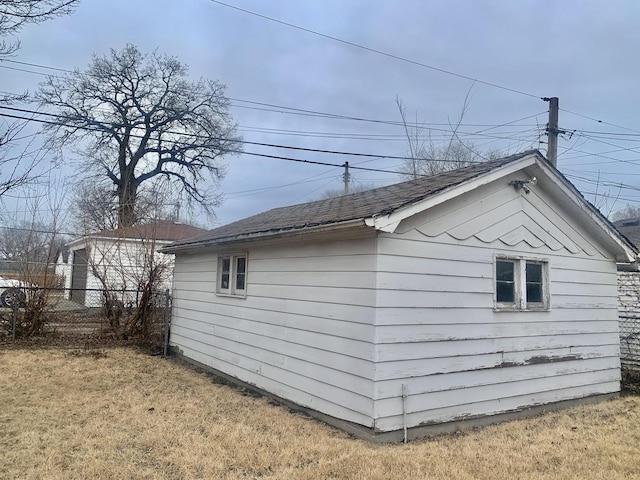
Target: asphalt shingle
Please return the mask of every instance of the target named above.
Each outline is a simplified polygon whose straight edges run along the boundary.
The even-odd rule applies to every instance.
[[[110,230],[103,230],[91,236],[124,239],[122,238],[139,239],[151,239],[167,241],[174,241],[183,240],[208,231],[204,229],[183,223],[166,220]]]
[[[531,150],[499,159],[480,163],[435,175],[344,196],[273,209],[226,225],[188,239],[174,243],[169,248],[190,245],[202,245],[233,241],[237,238],[261,234],[265,235],[326,225],[367,218],[376,215],[386,215],[454,186],[458,185],[503,166],[532,154],[542,155],[536,150]]]

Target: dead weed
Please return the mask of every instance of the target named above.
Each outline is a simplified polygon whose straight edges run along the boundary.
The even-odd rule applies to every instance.
[[[640,478],[637,466],[640,437],[640,397],[632,396],[471,431],[403,445],[373,445],[291,412],[264,397],[255,399],[181,364],[126,348],[81,348],[68,351],[49,349],[14,349],[0,354],[0,469],[3,478],[38,479],[134,478],[139,479],[362,479],[419,478],[440,479],[597,479]]]

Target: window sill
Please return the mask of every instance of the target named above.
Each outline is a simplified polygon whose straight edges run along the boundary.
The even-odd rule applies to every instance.
[[[520,309],[513,307],[494,307],[493,310],[495,312],[511,312],[509,313],[518,312],[547,312],[551,311],[551,307],[536,307],[524,309]]]
[[[216,292],[215,295],[221,297],[241,298],[246,298],[246,293],[240,294],[228,293],[220,292]]]

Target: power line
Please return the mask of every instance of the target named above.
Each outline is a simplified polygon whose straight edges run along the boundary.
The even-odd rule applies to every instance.
[[[598,170],[598,175],[606,175],[619,176],[621,172],[604,171]],[[582,170],[573,169],[569,168],[563,168],[563,172],[576,172],[576,174],[583,174],[586,173]],[[640,176],[640,173],[626,173],[623,175],[628,176]]]
[[[4,62],[4,61],[12,63],[17,64],[39,68],[54,70],[66,73],[73,73],[73,71],[71,70],[39,64],[21,61],[9,59],[1,59],[0,62]],[[27,71],[34,74],[39,72]],[[9,67],[4,67],[7,68]]]
[[[400,121],[375,119],[324,112],[255,101],[229,97],[227,98],[233,102],[246,103],[252,105],[259,105],[260,107],[240,105],[233,105],[237,108],[241,108],[278,113],[334,119],[383,124],[398,126],[404,126],[404,123]],[[85,75],[81,72],[39,64],[6,59],[0,59],[0,63],[7,62],[47,69],[68,73],[72,73]],[[441,123],[418,122],[410,124],[413,128],[426,129],[431,129],[449,132],[451,130],[443,129],[437,129],[436,126],[448,126],[449,124]],[[507,125],[538,116],[546,112],[536,113],[517,120],[498,125],[485,125],[461,124],[461,126],[467,126],[490,127],[487,130]],[[0,65],[0,68],[4,68],[14,70],[45,76],[50,76],[48,74],[36,71]]]
[[[615,147],[620,149],[620,151],[629,151],[634,153],[638,153],[637,151],[640,147],[640,146],[631,148],[627,147],[623,147],[603,140],[595,137],[578,133],[578,135],[591,140],[595,142],[604,144],[606,145]]]
[[[345,132],[306,130],[300,130],[273,128],[248,125],[242,125],[239,130],[258,133],[296,135],[325,138],[370,139],[375,140],[379,139],[386,140],[402,140],[406,141],[406,134],[402,133],[398,134],[381,134],[358,132]],[[492,127],[485,129],[487,130],[507,125],[514,122],[509,122],[501,125],[473,124],[460,124],[461,127]],[[528,127],[524,130],[517,130],[517,132],[525,132],[529,130],[533,127],[537,128],[540,124],[522,124],[518,127]],[[449,124],[433,123],[430,125],[439,126],[446,126]],[[477,135],[485,130],[480,130],[472,133]],[[514,133],[512,132],[500,132],[503,133]],[[426,123],[421,123],[421,125],[426,125]]]
[[[581,114],[562,108],[560,110],[573,115],[583,118],[588,119],[597,123],[605,124],[611,126],[622,129],[630,131],[637,133],[640,133],[640,131],[619,125],[607,122],[593,117]]]
[[[338,167],[343,167],[345,164],[336,164],[332,163],[315,161],[311,160],[299,159],[288,157],[273,155],[264,154],[253,152],[239,151],[235,151],[231,153],[240,153],[248,155],[294,162],[327,166]],[[349,168],[358,170],[375,172],[397,174],[403,175],[407,172],[386,170],[382,169],[376,169],[364,167],[359,167],[350,165]],[[420,158],[415,160],[421,160]]]
[[[581,130],[582,133],[595,134],[605,135],[620,136],[625,136],[640,137],[640,133],[636,134],[630,133],[608,132],[604,131],[599,131]]]
[[[274,148],[282,148],[308,152],[359,156],[377,159],[382,158],[397,159],[404,160],[411,157],[393,156],[384,156],[354,152],[349,152],[308,148],[285,145],[256,142],[243,141],[243,143]],[[324,162],[273,155],[254,152],[238,151],[233,151],[229,153],[243,153],[248,155],[287,161],[312,164],[341,168],[343,164]],[[0,108],[36,115],[44,115],[56,118],[72,118],[60,115],[12,107],[4,107],[0,106]],[[396,170],[369,168],[354,165],[350,168],[357,170],[376,172],[380,173],[403,174],[404,172]],[[0,114],[11,118],[17,118],[29,121],[34,121],[56,125],[64,125],[64,123],[58,122],[52,122],[41,119],[24,117],[20,117],[16,115]],[[636,187],[615,184],[608,184],[605,186],[618,187],[635,190]],[[572,176],[580,180],[595,183],[583,177]],[[96,128],[86,127],[79,127],[93,132]],[[627,161],[620,159],[612,159],[615,161],[634,163],[631,161]],[[264,191],[269,191],[269,187],[260,190]],[[607,158],[612,158],[594,154],[590,154]],[[615,147],[615,145],[604,142]]]
[[[607,187],[620,188],[620,189],[636,191],[640,192],[640,187],[626,184],[621,182],[614,182],[601,180],[597,178],[594,179],[592,178],[571,174],[565,174],[566,177],[576,179],[584,182]]]
[[[310,116],[322,118],[347,120],[380,124],[385,124],[404,127],[404,123],[400,121],[374,119],[330,113],[285,106],[262,102],[240,99],[230,97],[229,99],[235,102],[239,102],[271,108],[262,108],[253,106],[233,105],[236,107],[295,115]],[[465,132],[459,131],[455,134],[459,136],[476,136],[501,140],[511,140],[515,138],[511,137],[502,137],[493,135],[483,135],[482,132],[523,121],[527,119],[536,117],[547,112],[540,112],[515,120],[496,125],[485,125],[461,124],[461,126],[484,126],[489,127],[475,132]],[[422,122],[411,123],[412,128],[431,131],[435,130],[447,135],[451,134],[450,129],[435,128],[438,126],[445,126],[449,124]],[[41,68],[84,75],[80,72],[28,62],[24,62],[4,59],[3,61]],[[40,72],[29,71],[32,73],[41,74]],[[518,133],[526,133],[527,129]],[[273,108],[281,109],[285,110],[274,110]]]
[[[322,149],[318,149],[278,144],[240,140],[237,142],[249,145],[277,148],[308,152],[340,155],[384,159],[407,160],[413,160],[414,158],[405,156],[385,155]],[[36,115],[42,115],[67,120],[78,120],[69,116],[12,107],[4,106],[0,105],[0,109],[14,111]],[[61,121],[52,121],[36,118],[32,118],[4,113],[0,113],[0,116],[28,121],[33,121],[58,126],[67,126],[69,125]],[[89,131],[102,131],[97,127],[73,125],[73,128],[77,128]],[[180,132],[167,131],[164,133],[173,133],[190,137],[198,138],[202,138],[202,136]],[[421,159],[425,160],[439,162],[447,162],[447,159]],[[130,134],[133,137],[142,138],[141,135]],[[235,151],[235,153],[247,153],[240,151]],[[120,124],[113,124],[116,126],[125,126]]]
[[[0,226],[0,229],[25,232],[45,234],[59,235],[74,236],[82,236],[86,234],[75,233],[60,231],[48,230],[44,230],[36,228],[15,227],[5,226]]]
[[[264,187],[241,191],[233,192],[224,192],[224,197],[237,198],[256,195],[292,186],[309,183],[314,183],[320,181],[324,181],[327,179],[320,176],[322,175],[326,175],[327,172],[323,172],[312,177],[314,178],[292,182],[285,184],[275,185]]]
[[[0,68],[8,69],[9,70],[18,71],[22,72],[35,74],[45,76],[49,76],[48,74],[20,68],[3,65],[0,65]],[[3,60],[1,61],[5,61],[7,60]]]
[[[383,52],[317,32],[234,6],[215,0],[209,0],[215,3],[291,27],[353,46],[429,68],[480,83],[538,98],[545,99],[535,95],[501,86],[444,70]],[[323,118],[331,118],[403,126],[403,122],[373,119],[323,112],[248,100],[229,97],[231,101],[287,110],[286,111],[238,105],[235,107],[309,116],[317,116]],[[0,63],[6,62],[67,73],[83,74],[82,72],[30,62],[6,59],[0,59]],[[640,131],[572,111],[564,108],[559,109],[564,112],[599,123],[630,131],[640,136]],[[537,113],[520,119],[498,125],[487,125],[487,129],[475,132],[476,134],[538,116],[546,112]],[[429,126],[444,126],[448,124],[421,122],[410,125],[415,128],[426,129],[436,129]],[[50,76],[41,72],[0,65],[1,68],[21,71],[46,76]],[[613,135],[635,135],[610,132],[596,132],[584,131],[584,133],[603,133]],[[466,126],[483,126],[485,125],[460,124]],[[8,92],[3,92],[7,94],[18,95]],[[450,130],[440,130],[448,132]]]
[[[337,167],[342,167],[344,164],[337,164],[279,156],[263,154],[238,150],[228,150],[228,153],[232,153],[243,154],[262,157],[296,162]],[[347,155],[352,155],[379,158],[404,159],[410,159],[410,157],[386,156],[363,154],[352,152],[343,152],[323,150],[309,149],[300,147],[282,146],[276,148],[288,148],[298,150],[325,153],[329,153]],[[0,113],[1,116],[29,121],[33,121],[55,125],[66,125],[62,123],[7,114]],[[353,166],[354,169],[376,172],[402,174],[404,172],[375,169]],[[276,145],[263,144],[256,142],[242,142],[245,143],[266,146],[274,146]],[[418,159],[416,160],[435,161],[449,161],[441,159]],[[90,131],[96,131],[89,127],[77,126],[78,128]],[[13,107],[6,107],[0,106],[0,108],[5,108],[15,110]],[[45,114],[47,115],[58,116],[54,114]],[[130,135],[136,137],[141,138],[141,136]]]
[[[211,2],[251,15],[295,29],[360,49],[390,58],[408,63],[435,71],[499,89],[538,99],[542,99],[544,97],[486,81],[481,80],[451,71],[420,62],[359,44],[303,27],[255,12],[222,2],[218,0],[210,0]]]
[[[238,143],[264,147],[285,149],[308,152],[327,154],[362,157],[381,159],[406,160],[415,160],[411,157],[394,155],[385,155],[366,153],[312,148],[261,142],[255,142],[244,140],[238,140]],[[35,115],[42,115],[61,119],[76,120],[76,118],[65,115],[56,114],[0,105],[0,109],[2,109]],[[28,121],[32,121],[57,126],[67,126],[67,124],[61,121],[52,121],[36,118],[32,118],[4,113],[0,113],[0,116]],[[81,126],[74,125],[73,127],[89,131],[101,131],[98,127],[88,126],[89,125]],[[189,137],[198,138],[203,138],[202,136],[181,132],[174,132],[168,131],[165,133],[172,133]],[[448,159],[428,158],[430,159],[422,158],[416,160],[438,162],[448,162]],[[485,136],[488,138],[505,139],[511,140],[514,138],[491,136]],[[141,135],[132,134],[131,136],[137,138],[141,138]],[[120,124],[113,124],[116,126],[125,126]],[[459,133],[464,135],[464,132]]]
[[[288,110],[280,113],[300,114],[311,115],[326,118],[350,120],[397,125],[402,125],[402,122],[382,120],[335,114],[311,110],[307,110],[261,102],[232,98],[231,100],[235,102],[247,103],[251,105],[257,105],[262,107],[278,108]],[[342,155],[359,156],[379,159],[383,158],[407,160],[412,157],[392,156],[385,156],[362,153],[320,149],[305,148],[279,144],[258,142],[242,141],[243,144],[262,146],[272,148],[279,148],[310,152]],[[621,136],[634,137],[638,135],[628,133],[624,134],[611,132],[594,132],[590,135],[585,133],[592,133],[586,130],[581,136],[585,138],[619,148],[619,151],[630,151],[635,152],[635,148],[627,148],[604,141],[596,136],[598,133]],[[488,127],[474,132],[456,132],[460,135],[469,135],[486,136],[481,134],[485,132],[523,121],[530,118],[537,117],[545,112],[542,112],[498,125],[476,125]],[[241,152],[250,155],[304,163],[312,163],[340,168],[342,165],[298,159],[287,157],[248,152]],[[564,109],[563,111],[594,121],[630,131],[640,133],[639,131],[604,121]],[[9,62],[38,68],[43,68],[62,72],[73,73],[71,70],[41,65],[33,63],[8,60]],[[587,152],[582,152],[586,154],[609,159],[615,162],[621,162],[635,164],[634,161],[605,157],[601,154],[595,154]],[[354,169],[367,170],[376,172],[402,174],[402,172],[380,169],[369,169],[353,166]],[[38,115],[46,115],[58,118],[66,118],[63,116],[28,110],[22,110],[23,112]],[[488,138],[505,139],[514,139],[528,130],[515,132],[512,137],[485,136]],[[411,125],[417,128],[428,126],[434,127],[446,124],[428,123],[417,123]],[[0,65],[0,67],[42,75],[47,75],[40,72],[33,71]],[[56,124],[55,122],[50,122],[40,119],[31,119],[21,118],[25,120]],[[448,130],[433,128],[428,128],[431,130],[439,130],[443,132],[450,133]],[[237,8],[216,1],[213,3],[218,3],[233,8]],[[618,140],[634,141],[632,139],[622,138]],[[431,159],[434,161],[447,161],[440,159]],[[3,115],[12,118],[18,117],[7,115]],[[243,107],[244,108],[252,108],[259,109],[256,107]],[[277,131],[277,129],[268,129],[266,130]],[[464,126],[477,126],[472,124]],[[90,128],[84,128],[87,130],[93,130]],[[344,138],[345,134],[339,137]],[[271,20],[280,22],[272,18]],[[445,71],[445,73],[454,73]],[[317,34],[317,32],[310,32]],[[359,47],[363,46],[353,45]],[[464,78],[470,78],[462,76]]]

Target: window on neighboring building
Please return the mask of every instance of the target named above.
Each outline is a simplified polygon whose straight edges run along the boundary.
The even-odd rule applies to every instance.
[[[222,255],[218,256],[218,264],[217,293],[225,295],[246,296],[247,258],[246,254],[231,254],[229,255]]]
[[[548,265],[546,261],[517,258],[497,258],[495,264],[495,305],[497,309],[522,310],[536,310],[547,309],[549,305],[549,299],[547,275]]]

